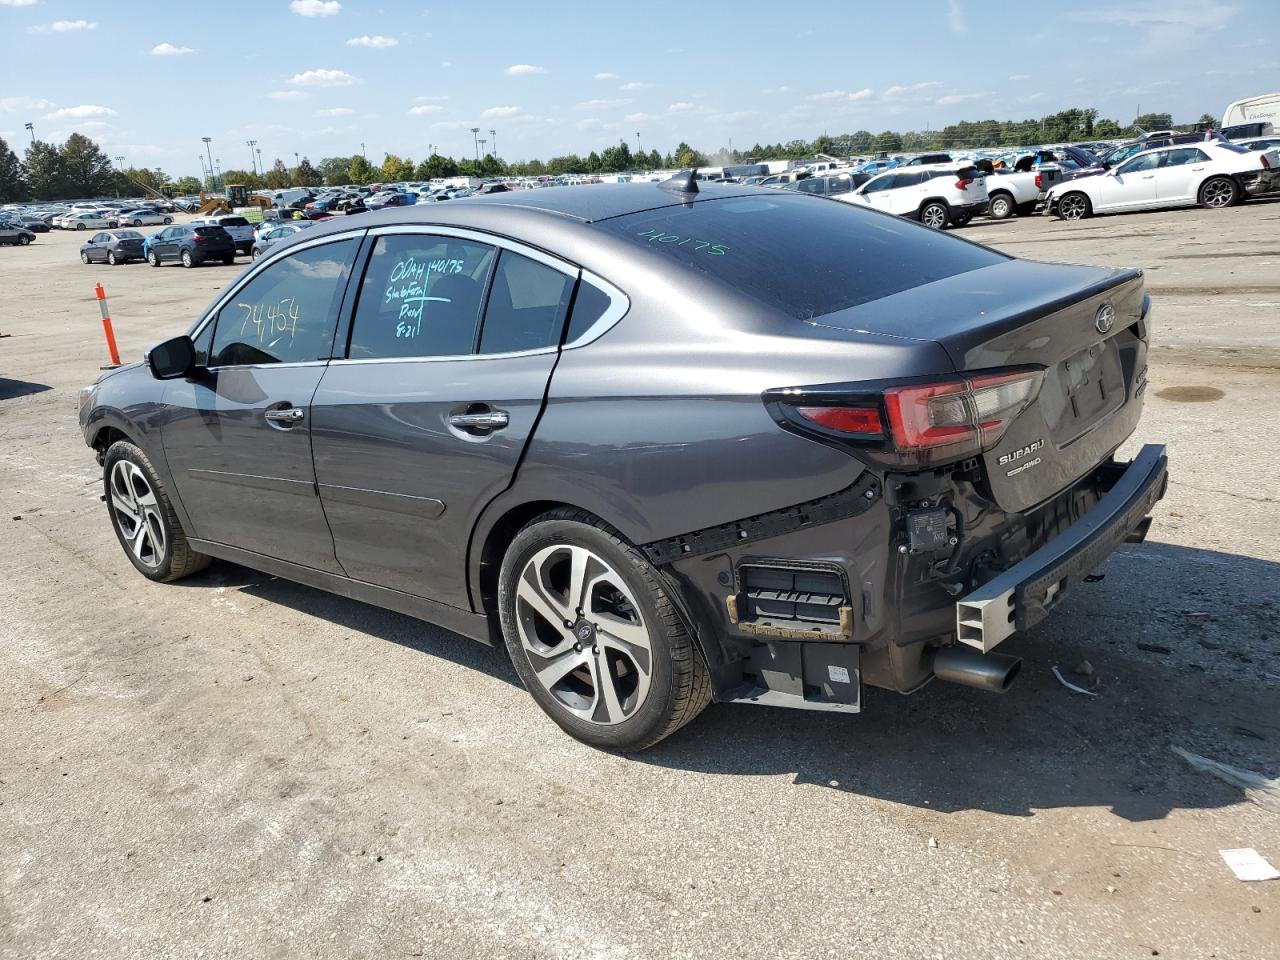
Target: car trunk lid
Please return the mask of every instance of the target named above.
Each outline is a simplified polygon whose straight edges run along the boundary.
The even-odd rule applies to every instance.
[[[981,457],[995,502],[1005,511],[1022,511],[1045,501],[1089,472],[1130,435],[1139,417],[1146,373],[1145,301],[1141,271],[1055,265],[1013,260],[915,288],[812,321],[817,324],[938,342],[961,373],[1031,366],[1045,371],[1037,397],[1018,415],[1000,440]]]

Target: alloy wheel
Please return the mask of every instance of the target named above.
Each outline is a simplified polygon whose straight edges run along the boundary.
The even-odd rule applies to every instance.
[[[598,555],[580,545],[556,544],[537,551],[521,571],[515,591],[515,615],[519,640],[537,679],[566,711],[584,720],[603,725],[619,724],[635,715],[648,697],[653,666],[652,648],[648,629],[626,581]]]
[[[164,524],[155,492],[143,471],[131,461],[122,459],[116,462],[111,472],[110,483],[112,515],[130,551],[139,562],[150,567],[158,567],[163,560],[167,543]]]
[[[1204,188],[1204,206],[1215,208],[1221,208],[1229,206],[1234,198],[1234,191],[1231,184],[1227,181],[1222,179],[1216,179],[1208,183]]]
[[[1086,214],[1086,201],[1082,195],[1072,194],[1063,198],[1059,204],[1059,215],[1066,220],[1081,220]]]
[[[945,226],[947,218],[946,210],[938,204],[930,204],[922,211],[921,220],[924,225],[934,229],[941,229]]]

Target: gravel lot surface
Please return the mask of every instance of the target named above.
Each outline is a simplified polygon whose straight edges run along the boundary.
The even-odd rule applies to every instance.
[[[76,428],[75,394],[106,359],[93,285],[104,283],[125,358],[184,328],[241,267],[82,266],[76,234],[46,233],[31,248],[0,248],[0,526],[0,958],[104,957],[803,958],[867,954],[882,958],[1266,958],[1280,950],[1280,883],[1237,882],[1217,850],[1252,846],[1280,866],[1280,816],[1175,757],[1171,745],[1275,777],[1280,771],[1280,469],[1273,441],[1280,429],[1280,202],[1254,202],[1228,210],[1140,214],[1067,224],[1042,218],[974,223],[959,234],[1028,258],[1146,267],[1156,324],[1146,416],[1134,440],[1168,443],[1173,480],[1145,545],[1125,547],[1047,623],[1001,648],[1027,658],[1021,678],[1003,698],[939,683],[910,698],[869,690],[862,716],[842,717],[741,706],[714,706],[682,733],[637,758],[612,757],[571,742],[535,708],[502,653],[408,618],[221,563],[178,585],[154,585],[134,573],[108,526],[98,467]],[[1070,693],[1049,672],[1054,664],[1097,696]]]

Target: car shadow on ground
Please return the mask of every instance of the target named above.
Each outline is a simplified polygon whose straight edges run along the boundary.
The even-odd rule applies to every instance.
[[[516,687],[521,685],[504,646],[491,647],[451,631],[415,618],[283,579],[220,559],[204,572],[176,583],[179,587],[222,588],[305,613],[316,618],[464,666]]]
[[[50,386],[45,384],[20,380],[14,380],[0,377],[0,401],[7,400],[44,392],[50,390]]]
[[[790,776],[796,785],[816,785],[942,812],[981,810],[1017,816],[1048,808],[1098,806],[1132,822],[1160,819],[1173,810],[1229,806],[1244,799],[1240,790],[1189,768],[1169,747],[1177,746],[1238,766],[1280,775],[1280,719],[1273,706],[1280,687],[1265,676],[1280,674],[1280,652],[1274,640],[1280,621],[1280,564],[1237,555],[1155,543],[1126,547],[1108,562],[1103,583],[1077,586],[1055,615],[1039,627],[1002,645],[1000,651],[1024,657],[1023,672],[1009,693],[1000,696],[936,681],[911,697],[868,688],[858,717],[739,705],[715,705],[685,730],[635,758],[641,762],[717,775]],[[1096,685],[1095,697],[1070,692],[1050,672],[1055,664],[1077,685]],[[1095,671],[1089,678],[1073,671],[1086,659]]]

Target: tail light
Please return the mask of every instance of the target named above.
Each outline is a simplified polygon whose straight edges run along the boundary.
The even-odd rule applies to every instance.
[[[1260,157],[1261,164],[1264,169],[1270,169],[1270,163],[1265,152]]]
[[[764,400],[782,426],[831,442],[859,448],[872,458],[894,466],[921,467],[943,464],[980,454],[998,443],[1014,420],[1036,398],[1045,374],[1039,369],[1026,368],[1015,370],[976,374],[888,387],[875,393],[860,392],[858,384],[842,384],[766,391]]]
[[[1037,172],[1034,178],[1034,184],[1037,190],[1043,189],[1043,178],[1042,174]]]
[[[193,234],[192,237],[193,242],[200,243],[206,242],[206,237],[200,234]]]
[[[972,181],[972,179],[958,179],[955,183],[956,189],[965,190]]]

